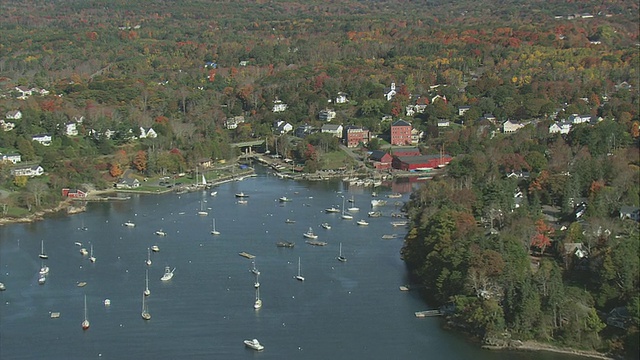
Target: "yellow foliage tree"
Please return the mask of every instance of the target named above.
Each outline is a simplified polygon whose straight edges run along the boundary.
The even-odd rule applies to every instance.
[[[20,188],[21,188],[25,187],[28,181],[28,177],[26,176],[15,176],[13,181],[14,185]]]

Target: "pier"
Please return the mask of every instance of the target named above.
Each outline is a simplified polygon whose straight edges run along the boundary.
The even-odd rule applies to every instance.
[[[415,312],[415,316],[418,318],[431,317],[436,316],[440,316],[443,314],[439,311],[441,310],[434,309],[436,310],[428,310]]]

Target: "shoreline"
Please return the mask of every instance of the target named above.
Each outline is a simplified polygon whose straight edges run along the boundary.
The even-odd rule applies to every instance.
[[[508,345],[504,346],[486,345],[481,346],[482,349],[490,350],[519,351],[538,352],[542,351],[563,354],[581,356],[579,357],[607,360],[614,360],[615,358],[599,352],[586,350],[581,350],[555,346],[553,345],[541,343],[534,341],[513,341]]]

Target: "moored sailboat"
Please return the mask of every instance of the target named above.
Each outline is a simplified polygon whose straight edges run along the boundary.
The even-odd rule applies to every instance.
[[[305,279],[301,274],[301,261],[299,256],[298,265],[298,272],[296,276],[294,276],[294,279],[301,281],[304,281]]]
[[[144,320],[150,320],[151,318],[151,316],[149,312],[148,311],[147,306],[145,300],[145,296],[143,296],[142,299],[142,310],[141,315]]]
[[[339,257],[338,255],[337,259],[342,262],[346,262],[347,261],[346,256],[345,258],[342,254],[342,243],[340,243],[339,252]]]
[[[87,306],[86,295],[84,295],[84,319],[82,323],[81,324],[83,330],[87,330],[90,326],[90,323],[88,319],[87,312]]]
[[[215,218],[213,219],[212,220],[212,229],[210,233],[213,235],[220,235],[220,232],[216,230]]]
[[[146,265],[151,266],[152,262],[151,258],[150,257],[151,250],[150,248],[146,249],[148,250],[148,256],[146,262],[145,260]]]
[[[39,255],[40,258],[43,259],[48,259],[48,255],[45,253],[44,248],[44,242],[42,239],[41,244],[41,251]]]
[[[146,269],[145,280],[145,289],[143,293],[145,296],[149,296],[151,293],[149,289],[148,274],[148,269]]]

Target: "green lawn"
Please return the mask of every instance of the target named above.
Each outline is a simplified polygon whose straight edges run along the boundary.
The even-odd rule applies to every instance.
[[[321,169],[337,169],[343,167],[349,167],[356,162],[347,154],[343,151],[336,151],[328,153],[322,155],[322,164]]]

